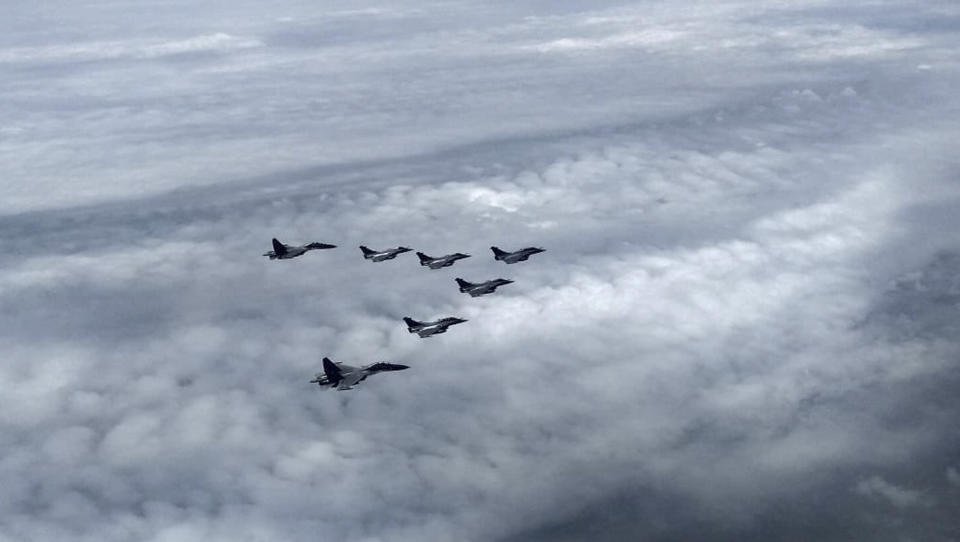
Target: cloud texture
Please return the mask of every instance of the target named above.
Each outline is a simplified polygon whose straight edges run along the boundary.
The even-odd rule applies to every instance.
[[[513,540],[954,540],[959,537],[960,407],[960,230],[957,215],[960,11],[950,2],[795,2],[695,2],[682,10],[667,2],[547,3],[301,2],[177,3],[18,6],[0,29],[0,150],[5,172],[0,184],[0,443],[0,541]],[[323,355],[352,364],[383,360],[412,365],[412,370],[374,377],[352,392],[323,393],[307,384]],[[441,272],[423,270],[411,255],[375,265],[361,260],[357,244],[475,255]],[[341,247],[277,263],[260,257],[274,235],[288,242],[328,241]],[[457,315],[471,321],[427,341],[408,334],[399,319]],[[549,251],[512,267],[492,261],[489,245],[545,247]],[[456,291],[455,276],[476,282],[501,276],[517,283],[475,300]]]

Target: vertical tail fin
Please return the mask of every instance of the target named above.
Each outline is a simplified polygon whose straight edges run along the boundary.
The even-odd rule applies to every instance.
[[[408,327],[409,328],[415,328],[424,325],[424,323],[422,322],[417,321],[409,317],[404,317],[403,320]]]
[[[461,292],[462,292],[471,287],[473,287],[477,285],[472,283],[471,283],[462,279],[463,278],[457,278],[455,279],[460,288]]]
[[[277,239],[273,237],[272,243],[274,250],[275,256],[281,256],[287,252],[286,246]]]
[[[327,380],[331,385],[336,386],[342,379],[342,373],[339,367],[332,361],[325,356],[322,361],[325,375],[327,376]]]
[[[359,248],[363,253],[365,255],[371,255],[376,253],[372,250],[365,246],[361,245]]]
[[[506,252],[495,246],[492,246],[491,249],[494,254],[496,260],[500,260],[505,256],[510,254]]]
[[[430,257],[423,253],[418,251],[416,254],[418,257],[421,263],[424,263],[434,259]]]

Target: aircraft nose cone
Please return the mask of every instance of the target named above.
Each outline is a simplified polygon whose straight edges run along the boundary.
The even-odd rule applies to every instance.
[[[400,364],[396,364],[394,365],[395,369],[393,370],[405,370],[410,368],[409,366]]]

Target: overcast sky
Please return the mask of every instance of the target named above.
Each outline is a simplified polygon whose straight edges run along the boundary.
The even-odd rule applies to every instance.
[[[133,1],[0,1],[0,542],[442,541],[807,540],[947,541],[960,539],[960,142],[960,6],[953,0],[604,1]],[[408,364],[412,369],[373,377],[350,392],[325,391],[309,384],[323,356],[356,365],[379,361]],[[474,255],[443,271],[420,268],[411,253],[377,265],[361,259],[357,244]],[[273,236],[291,243],[318,241],[340,245],[287,262],[263,259]],[[468,317],[444,335],[418,340],[400,320]],[[515,279],[492,296],[472,298],[458,292],[454,280]],[[492,259],[489,246],[547,248],[525,263],[507,266]]]

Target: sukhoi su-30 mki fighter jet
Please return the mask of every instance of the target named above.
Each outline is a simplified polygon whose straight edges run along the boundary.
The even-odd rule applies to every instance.
[[[417,333],[422,339],[437,334],[445,333],[450,326],[465,322],[468,320],[454,317],[447,317],[431,322],[421,322],[405,316],[403,319],[407,326],[409,333]]]
[[[507,264],[512,264],[518,262],[526,261],[531,255],[537,254],[545,251],[545,249],[533,247],[524,248],[514,252],[510,252],[504,251],[493,245],[491,249],[494,254],[495,260],[499,261],[503,261]]]
[[[507,279],[499,278],[480,283],[471,283],[460,278],[455,278],[456,281],[459,286],[459,291],[463,293],[467,293],[472,297],[477,297],[492,293],[500,286],[513,283],[513,281]]]
[[[270,260],[281,259],[291,259],[302,255],[311,250],[320,249],[329,249],[336,248],[336,245],[315,242],[300,246],[285,245],[273,237],[272,242],[274,250],[264,253],[263,256],[267,256]]]
[[[410,366],[381,362],[375,363],[358,368],[341,363],[332,361],[324,356],[323,361],[324,373],[318,373],[310,383],[315,383],[322,387],[328,387],[329,389],[348,390],[368,377],[381,372],[406,370]]]
[[[401,246],[396,248],[379,251],[373,250],[365,246],[359,246],[364,258],[371,261],[376,262],[393,259],[398,255],[402,253],[411,251],[413,249]]]
[[[434,258],[427,255],[421,252],[416,252],[421,266],[425,266],[431,269],[438,269],[451,266],[458,260],[470,257],[470,255],[461,253],[456,253]]]

